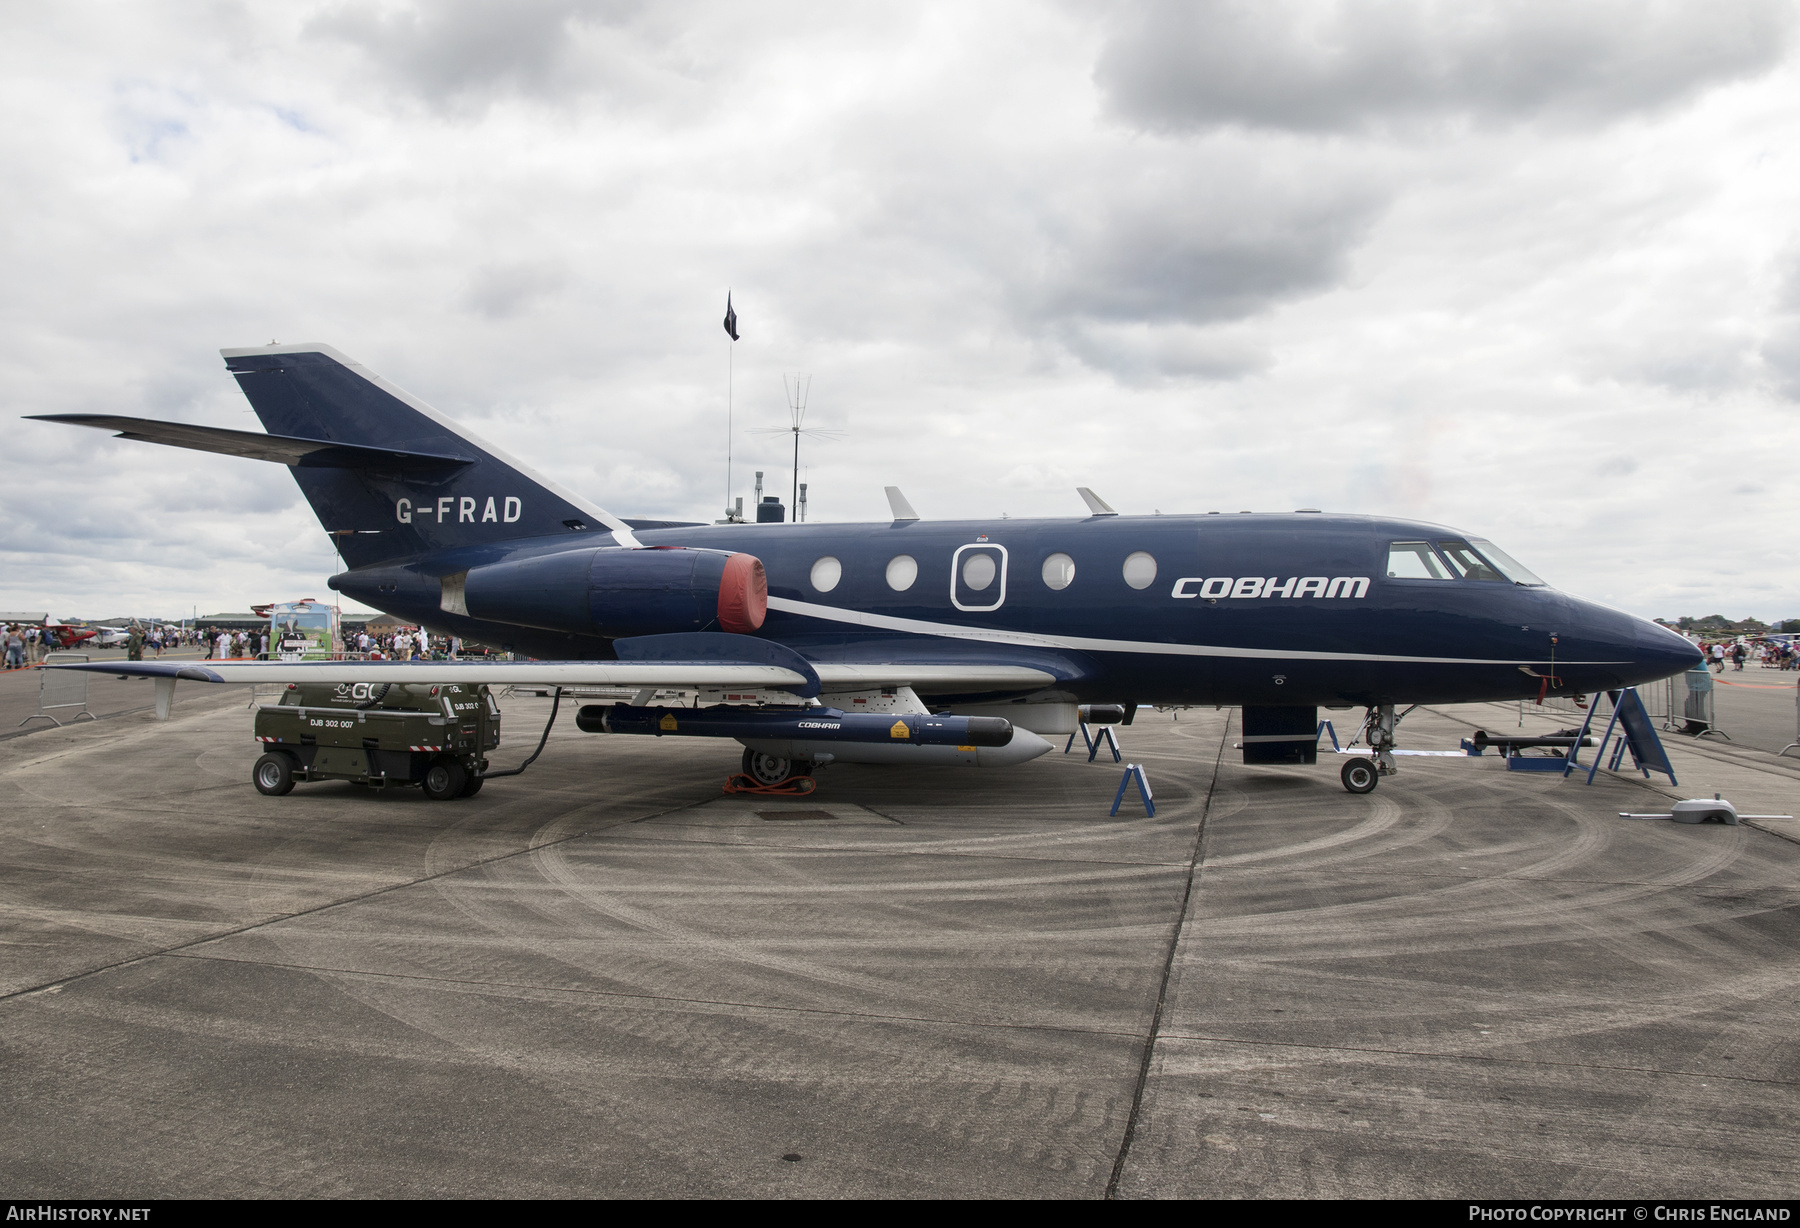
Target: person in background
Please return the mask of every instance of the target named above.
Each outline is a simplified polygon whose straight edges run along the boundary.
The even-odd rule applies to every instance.
[[[3,639],[5,668],[9,670],[23,668],[24,640],[16,625],[8,624],[5,630]]]
[[[1745,645],[1740,641],[1733,646],[1730,654],[1733,661],[1734,671],[1742,671],[1747,652]]]
[[[29,664],[37,664],[39,657],[40,629],[35,626],[27,627],[24,634],[27,660]]]
[[[462,647],[462,642],[458,636],[452,635],[448,642],[448,650],[449,659],[454,660],[458,660]]]
[[[141,662],[143,658],[143,649],[146,637],[144,629],[134,620],[129,629],[127,639],[127,655],[128,661]]]
[[[1712,665],[1714,672],[1720,673],[1724,672],[1725,650],[1723,642],[1715,642],[1711,647],[1710,653]]]

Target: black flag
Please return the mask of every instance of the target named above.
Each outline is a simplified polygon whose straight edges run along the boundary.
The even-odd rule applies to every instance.
[[[737,317],[731,302],[731,295],[728,291],[727,307],[722,326],[734,342],[740,338],[737,329]]]

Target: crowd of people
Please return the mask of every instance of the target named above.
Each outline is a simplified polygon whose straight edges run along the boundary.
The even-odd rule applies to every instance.
[[[0,634],[0,646],[3,650],[4,669],[9,670],[22,668],[37,661],[41,644],[39,627],[8,624]]]
[[[273,646],[279,656],[279,645],[273,644],[269,629],[188,628],[174,624],[133,624],[126,629],[125,647],[128,661],[142,661],[148,651],[152,658],[180,649],[201,648],[209,659],[268,659]],[[366,629],[345,636],[343,656],[349,659],[394,660],[458,660],[468,655],[459,637],[435,635],[423,629],[403,627],[373,631]],[[0,631],[0,656],[7,671],[36,665],[45,655],[61,646],[50,631],[31,624],[7,624]],[[472,655],[489,656],[492,650],[478,647]]]
[[[1713,672],[1722,674],[1728,668],[1737,671],[1742,671],[1747,660],[1764,667],[1786,671],[1800,669],[1800,649],[1791,641],[1767,639],[1703,641],[1699,646]]]

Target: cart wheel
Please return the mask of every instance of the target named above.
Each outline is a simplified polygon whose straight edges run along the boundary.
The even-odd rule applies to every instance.
[[[270,752],[260,756],[253,769],[253,782],[260,793],[270,796],[284,796],[294,789],[293,771],[295,764],[289,755],[279,752]]]
[[[811,764],[746,748],[742,760],[742,772],[761,785],[775,785],[794,776],[811,776],[813,768]]]
[[[449,800],[461,796],[469,777],[461,764],[450,758],[440,758],[430,763],[422,782],[423,790],[428,798],[435,801]]]
[[[481,790],[484,784],[484,777],[478,775],[470,774],[466,783],[460,793],[459,797],[468,798],[477,795]]]
[[[1354,794],[1367,794],[1375,789],[1379,780],[1379,776],[1372,761],[1360,758],[1353,758],[1345,763],[1340,774],[1342,783],[1346,790]]]

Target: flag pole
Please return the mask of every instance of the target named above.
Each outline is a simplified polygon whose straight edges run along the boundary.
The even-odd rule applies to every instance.
[[[727,430],[727,488],[726,517],[729,521],[733,517],[732,506],[732,437],[735,340],[728,342],[728,407]]]
[[[727,310],[722,324],[730,340],[728,351],[727,441],[727,488],[726,519],[728,523],[735,518],[732,503],[732,449],[734,370],[735,344],[739,337],[736,325],[736,314],[731,301],[731,292],[728,287]]]

